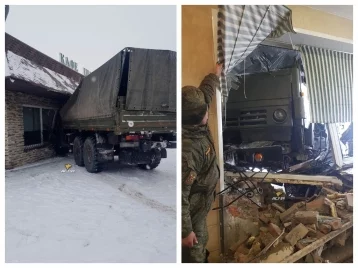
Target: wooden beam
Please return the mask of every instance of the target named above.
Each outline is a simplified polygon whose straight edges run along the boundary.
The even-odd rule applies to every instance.
[[[261,181],[265,177],[263,182],[270,183],[281,183],[294,184],[317,185],[337,185],[342,186],[343,184],[341,180],[334,176],[318,176],[308,175],[286,174],[279,173],[279,174],[270,173],[268,174],[263,172],[257,173],[249,172],[245,172],[246,176],[249,177],[253,176],[250,180],[257,181]],[[240,174],[228,171],[226,171],[225,174],[226,177],[236,178],[240,178]]]
[[[345,231],[353,226],[353,221],[351,221],[344,224],[341,229],[331,232],[328,234],[309,245],[302,249],[302,250],[298,251],[290,256],[281,261],[283,263],[293,263],[297,261],[315,250],[319,248],[329,241],[336,237]]]
[[[342,168],[343,164],[343,158],[340,143],[337,127],[338,126],[334,123],[330,123],[332,124],[328,124],[329,142],[332,150],[331,150],[333,157],[334,162],[335,164],[338,168]]]

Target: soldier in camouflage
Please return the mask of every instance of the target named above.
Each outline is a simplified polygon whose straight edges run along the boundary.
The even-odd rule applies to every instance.
[[[211,102],[216,89],[219,84],[219,77],[222,71],[222,65],[217,65],[215,74],[210,74],[205,77],[198,88],[190,86],[183,87],[182,92],[182,262],[199,263],[207,262],[208,252],[206,249],[208,238],[206,219],[214,199],[216,185],[219,179],[219,170],[213,140],[207,124],[208,118],[208,108]]]

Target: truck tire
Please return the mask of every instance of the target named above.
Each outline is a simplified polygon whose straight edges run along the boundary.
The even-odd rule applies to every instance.
[[[76,137],[75,137],[73,145],[73,152],[74,158],[76,165],[83,167],[84,166],[83,149],[83,141],[82,137],[78,136]]]
[[[151,158],[151,162],[148,164],[138,164],[139,168],[146,170],[150,170],[154,169],[159,166],[159,165],[161,161],[161,155],[160,151],[153,150],[153,152]]]
[[[87,137],[87,138],[84,143],[83,148],[83,153],[84,163],[87,171],[91,173],[97,173],[101,171],[102,169],[101,165],[98,160],[98,154],[96,146],[96,141],[94,137]]]

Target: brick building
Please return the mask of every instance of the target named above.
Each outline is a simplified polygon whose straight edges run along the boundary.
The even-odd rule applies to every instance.
[[[5,91],[5,168],[9,169],[34,162],[54,156],[55,152],[49,140],[49,135],[53,127],[55,115],[74,91],[82,78],[82,75],[31,47],[8,34],[5,34],[5,54],[6,58]]]

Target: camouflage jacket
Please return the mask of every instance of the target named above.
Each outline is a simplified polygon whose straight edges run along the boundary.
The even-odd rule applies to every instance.
[[[219,171],[214,144],[210,131],[207,125],[203,126],[187,126],[183,125],[182,136],[182,238],[187,237],[192,230],[192,224],[201,218],[207,216],[214,198],[215,188],[220,176]],[[205,77],[199,88],[204,93],[207,104],[211,103],[218,81],[217,75],[211,74]]]

